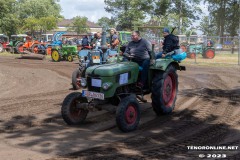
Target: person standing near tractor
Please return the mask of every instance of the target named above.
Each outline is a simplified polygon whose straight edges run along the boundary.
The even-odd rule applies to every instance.
[[[171,33],[170,33],[169,29],[165,27],[163,30],[163,34],[164,40],[162,46],[163,44],[163,51],[159,53],[156,55],[156,59],[163,58],[167,55],[166,54],[180,48],[179,46],[179,42],[177,36],[176,36]]]
[[[96,32],[98,33],[94,34],[94,37],[91,43],[91,46],[95,47],[94,48],[102,46],[101,45],[101,33],[100,32]]]
[[[116,29],[112,28],[110,31],[110,43],[111,49],[116,49],[118,45],[120,42],[119,43],[119,38],[117,34]]]
[[[89,46],[89,44],[88,37],[86,36],[84,36],[82,40],[82,44],[83,48],[87,46]]]
[[[133,41],[129,42],[124,53],[123,54],[124,57],[130,57],[130,55],[133,59],[131,60],[135,62],[140,66],[142,67],[141,76],[141,80],[139,84],[137,85],[143,89],[147,89],[147,84],[148,70],[149,68],[151,55],[152,49],[151,43],[145,39],[140,36],[140,32],[138,31],[133,31],[131,36],[132,40]]]

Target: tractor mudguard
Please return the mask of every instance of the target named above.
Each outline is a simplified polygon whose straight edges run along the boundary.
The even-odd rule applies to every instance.
[[[169,65],[172,65],[170,64],[174,65],[177,70],[186,70],[185,67],[186,66],[180,66],[178,62],[173,60],[172,58],[159,58],[161,59],[156,59],[155,64],[151,65],[150,68],[150,69],[155,70],[160,70],[165,71]]]
[[[79,57],[83,57],[88,56],[88,54],[89,50],[80,50],[78,53]]]

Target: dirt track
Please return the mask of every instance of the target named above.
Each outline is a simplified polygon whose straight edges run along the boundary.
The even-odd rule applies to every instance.
[[[164,159],[189,159],[198,158],[199,154],[216,153],[226,154],[227,158],[240,159],[240,149],[233,151],[198,151],[188,150],[187,146],[240,146],[240,69],[238,66],[232,67],[211,67],[191,65],[187,65],[187,71],[179,72],[179,88],[178,97],[174,113],[170,115],[157,117],[152,110],[150,102],[141,105],[142,112],[140,126],[136,131],[129,133],[123,133],[118,130],[115,124],[115,115],[111,111],[91,112],[83,125],[75,127],[67,126],[61,118],[60,110],[62,101],[67,94],[73,92],[71,85],[71,77],[72,71],[79,65],[76,63],[62,62],[56,63],[47,61],[16,59],[12,57],[0,57],[0,128],[0,156],[5,160],[27,160],[34,159],[43,160],[48,159],[52,160],[83,159]]]

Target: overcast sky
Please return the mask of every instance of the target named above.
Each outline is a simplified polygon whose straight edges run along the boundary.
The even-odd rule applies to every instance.
[[[83,17],[83,16],[87,17],[89,21],[96,22],[97,22],[99,18],[106,17],[111,18],[111,14],[107,13],[104,8],[105,6],[104,0],[60,0],[59,4],[61,5],[62,11],[61,15],[63,15],[66,19],[70,19],[74,17],[79,16]]]

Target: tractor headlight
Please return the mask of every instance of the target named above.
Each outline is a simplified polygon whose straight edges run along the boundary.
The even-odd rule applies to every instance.
[[[86,87],[87,85],[87,83],[86,78],[81,78],[81,85],[82,87]]]
[[[108,90],[112,85],[112,83],[108,82],[105,83],[104,84],[103,82],[102,87],[104,90]]]

